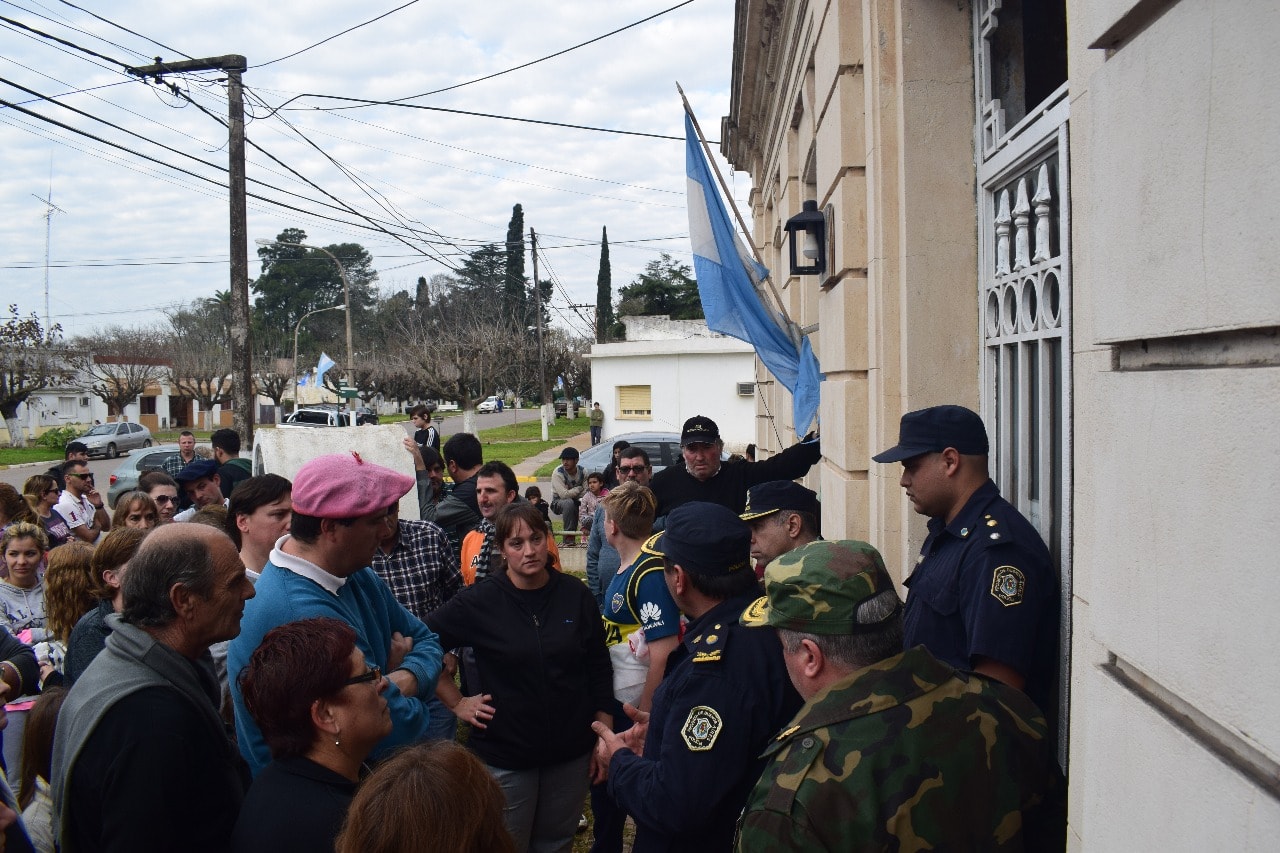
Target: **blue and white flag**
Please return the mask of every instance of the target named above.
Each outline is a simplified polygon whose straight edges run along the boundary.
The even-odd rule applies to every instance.
[[[335,362],[325,353],[322,352],[316,368],[314,381],[316,387],[320,387],[322,381],[325,374],[330,369],[335,366]]]
[[[310,374],[305,372],[298,381],[298,387],[308,387]]]
[[[766,308],[758,289],[770,271],[754,259],[735,233],[700,144],[691,116],[685,113],[689,229],[698,288],[709,328],[751,344],[768,370],[793,396],[793,419],[798,436],[807,433],[817,417],[821,373],[810,343],[794,324]]]

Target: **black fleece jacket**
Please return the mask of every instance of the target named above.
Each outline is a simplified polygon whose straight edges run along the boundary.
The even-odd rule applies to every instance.
[[[518,770],[563,763],[591,751],[597,738],[589,727],[598,712],[609,712],[613,703],[612,672],[601,619],[593,596],[581,581],[553,570],[548,583],[539,590],[526,591],[515,588],[505,572],[477,581],[427,617],[426,623],[440,635],[442,648],[473,647],[480,681],[478,692],[491,694],[495,713],[485,729],[472,728],[468,743],[487,764],[503,769]]]

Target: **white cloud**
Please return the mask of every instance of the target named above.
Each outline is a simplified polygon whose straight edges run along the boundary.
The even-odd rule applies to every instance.
[[[513,203],[523,204],[526,220],[547,247],[597,239],[608,225],[615,292],[663,250],[688,257],[688,239],[627,246],[624,241],[686,234],[684,143],[479,118],[442,112],[384,107],[321,112],[342,102],[302,99],[280,114],[417,227],[456,238],[459,247],[503,239]],[[0,291],[5,302],[43,314],[45,206],[52,160],[54,204],[50,281],[52,314],[72,335],[108,324],[154,322],[163,306],[228,287],[226,191],[0,108],[0,150],[4,151],[4,180],[0,185]],[[188,2],[183,4],[120,0],[79,5],[193,57],[241,53],[250,61],[244,83],[273,107],[302,92],[376,99],[403,98],[524,63],[660,11],[674,2],[554,3],[419,3],[292,59],[259,68],[253,66],[292,52],[397,5],[391,0],[376,7],[318,0]],[[675,81],[683,83],[706,130],[714,136],[728,107],[733,15],[731,0],[700,0],[654,21],[530,68],[413,102],[425,105],[680,136],[683,118]],[[225,135],[213,119],[155,88],[136,81],[62,99],[66,103],[214,165],[204,166],[47,103],[27,108],[224,183]],[[315,243],[358,241],[373,252],[384,289],[400,289],[444,269],[434,262],[414,262],[408,247],[384,235],[249,201],[250,276],[257,275],[254,239],[301,226]],[[47,94],[119,82],[121,73],[0,27],[0,76]],[[139,64],[181,57],[52,0],[23,0],[4,14],[122,61]],[[390,216],[326,158],[260,107],[254,107],[248,137],[339,199],[381,220]],[[594,303],[598,246],[547,249],[552,269],[574,303]],[[314,199],[304,202],[251,184],[248,189],[351,222],[357,218],[321,207],[322,196],[250,147],[248,176]],[[185,85],[198,104],[225,116],[225,89],[211,72]],[[31,98],[2,83],[0,97],[21,103]],[[69,29],[34,13],[73,25],[115,44]],[[159,259],[218,263],[158,263]]]

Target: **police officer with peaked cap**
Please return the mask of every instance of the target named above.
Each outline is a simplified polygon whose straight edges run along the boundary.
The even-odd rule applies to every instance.
[[[733,512],[717,504],[693,501],[675,509],[668,518],[665,530],[647,541],[645,550],[664,556],[665,580],[679,608],[690,620],[679,646],[669,656],[666,675],[654,695],[650,716],[637,714],[638,726],[618,736],[601,724],[592,724],[601,741],[596,753],[607,762],[609,792],[637,824],[634,852],[674,851],[705,853],[731,850],[736,820],[764,764],[759,756],[771,737],[802,704],[788,678],[778,641],[770,632],[754,631],[739,625],[740,614],[759,596],[759,586],[749,560],[750,529]],[[643,756],[636,754],[643,734]]]
[[[820,506],[815,492],[791,480],[765,482],[751,487],[748,492],[746,506],[740,516],[752,528],[751,554],[757,576],[762,577],[766,566],[777,557],[820,538]]]
[[[1056,714],[1059,584],[1046,544],[1028,520],[1001,495],[988,473],[989,443],[985,427],[979,415],[961,406],[943,405],[910,412],[901,418],[899,443],[872,458],[881,463],[902,462],[901,483],[916,512],[928,517],[928,535],[906,584],[909,590],[904,618],[905,648],[922,644],[939,658],[957,668],[978,671],[1027,692],[1053,724]]]

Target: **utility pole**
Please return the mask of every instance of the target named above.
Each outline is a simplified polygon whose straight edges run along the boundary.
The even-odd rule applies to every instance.
[[[549,441],[548,418],[554,416],[554,408],[550,400],[550,395],[545,366],[543,331],[544,326],[540,284],[538,276],[538,256],[535,230],[530,227],[530,239],[537,322],[538,352],[538,364],[541,400],[541,440]]]
[[[227,72],[228,94],[230,236],[231,356],[233,427],[248,447],[253,445],[254,407],[255,398],[251,357],[252,348],[249,320],[246,191],[243,94],[241,74],[247,69],[247,59],[240,54],[164,63],[158,56],[154,65],[128,69],[129,73],[143,78],[150,76],[159,84],[164,74],[216,70]]]

